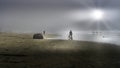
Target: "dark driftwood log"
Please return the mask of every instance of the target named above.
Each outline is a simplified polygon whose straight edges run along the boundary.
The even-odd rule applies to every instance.
[[[34,34],[33,37],[33,39],[43,39],[43,35],[40,33],[36,34]]]

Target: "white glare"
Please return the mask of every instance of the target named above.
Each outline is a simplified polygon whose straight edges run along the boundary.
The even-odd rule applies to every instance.
[[[96,20],[101,20],[103,18],[104,14],[105,13],[101,10],[93,10],[91,14],[92,18]]]

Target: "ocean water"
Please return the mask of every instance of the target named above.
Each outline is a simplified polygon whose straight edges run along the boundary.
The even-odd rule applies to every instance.
[[[73,35],[73,40],[85,41],[89,41],[98,42],[109,43],[113,44],[120,45],[120,33],[118,32],[102,32],[98,33],[92,32],[81,32],[77,31],[76,33],[74,30]],[[59,33],[59,36],[55,38],[52,39],[59,39],[68,40],[69,31],[68,33],[68,31],[64,31],[64,32]]]

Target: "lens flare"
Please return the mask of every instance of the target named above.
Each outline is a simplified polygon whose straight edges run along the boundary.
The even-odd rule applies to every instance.
[[[99,20],[103,19],[104,15],[104,12],[101,10],[93,10],[91,13],[91,17],[95,20]]]

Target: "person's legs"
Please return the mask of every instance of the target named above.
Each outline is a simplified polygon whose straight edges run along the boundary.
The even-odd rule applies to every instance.
[[[68,37],[68,40],[70,40],[70,34]]]
[[[73,40],[72,34],[71,36],[71,40]]]
[[[69,40],[73,40],[73,39],[72,35],[69,35]]]

